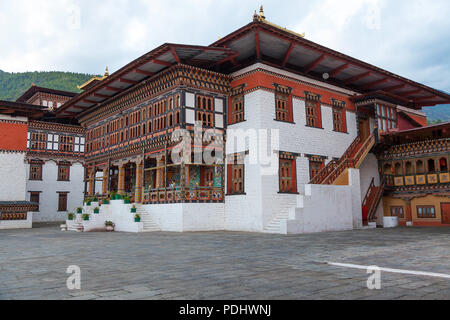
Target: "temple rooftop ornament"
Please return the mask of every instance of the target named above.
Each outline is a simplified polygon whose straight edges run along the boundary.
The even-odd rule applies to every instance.
[[[303,38],[305,37],[305,33],[300,34],[284,27],[282,27],[274,23],[267,21],[265,15],[263,6],[261,5],[259,12],[258,14],[255,9],[253,20],[255,22],[261,22],[269,25],[276,28],[300,37]]]
[[[109,70],[107,66],[103,77],[98,76],[94,76],[89,80],[83,84],[76,87],[79,89],[84,91],[92,87],[97,83],[101,81],[102,81],[108,77],[109,77]]]

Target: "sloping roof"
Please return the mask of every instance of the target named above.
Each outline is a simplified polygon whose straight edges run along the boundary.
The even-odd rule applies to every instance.
[[[3,114],[11,116],[22,116],[35,119],[41,117],[46,113],[47,109],[41,106],[15,102],[8,101],[4,101],[0,100],[0,114]]]
[[[122,68],[101,81],[98,81],[83,92],[63,105],[56,111],[58,116],[66,116],[75,115],[85,111],[134,86],[139,83],[176,64],[182,63],[203,68],[209,68],[218,63],[232,58],[236,54],[232,49],[166,43],[131,62]]]
[[[39,92],[58,95],[65,96],[70,98],[74,97],[78,94],[77,93],[59,90],[48,88],[40,87],[33,85],[23,94],[16,100],[16,102],[25,103],[37,93]]]
[[[259,16],[256,13],[252,22],[207,47],[166,43],[131,62],[102,81],[94,81],[84,92],[67,102],[57,110],[58,117],[73,117],[131,88],[137,84],[178,63],[182,63],[227,74],[234,72],[258,61],[315,79],[352,90],[362,95],[374,92],[394,100],[407,107],[417,109],[427,106],[450,103],[450,95],[446,93],[413,81],[308,40],[302,35],[281,27],[266,20],[261,9]]]
[[[261,14],[255,16],[252,22],[221,39],[213,43],[210,47],[224,47],[232,49],[239,53],[235,58],[224,63],[220,71],[225,72],[234,72],[258,60],[268,64],[342,87],[347,88],[362,94],[378,91],[388,93],[392,96],[396,96],[398,100],[402,99],[406,101],[402,104],[411,108],[420,109],[425,106],[450,103],[450,95],[442,91],[434,89],[349,56],[318,44],[306,39],[300,35],[269,22]]]
[[[404,136],[421,135],[428,132],[437,131],[441,130],[450,135],[450,122],[446,122],[444,123],[416,128],[399,131],[390,132],[384,133],[384,135],[389,136]]]

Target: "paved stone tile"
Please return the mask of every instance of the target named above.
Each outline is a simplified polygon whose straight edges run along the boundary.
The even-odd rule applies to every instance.
[[[145,299],[157,300],[178,299],[209,299],[226,300],[249,299],[261,300],[268,299],[339,299],[343,300],[360,299],[378,300],[383,299],[441,299],[450,300],[450,281],[446,279],[398,274],[382,273],[382,290],[367,290],[368,273],[363,270],[344,268],[329,265],[325,262],[335,262],[450,274],[450,228],[402,228],[292,236],[269,235],[223,232],[193,233],[157,233],[137,234],[115,233],[80,233],[60,232],[57,227],[45,226],[37,229],[0,231],[0,282],[0,299],[54,299],[103,300]],[[67,268],[70,264],[81,267],[82,291],[70,291],[66,288]]]

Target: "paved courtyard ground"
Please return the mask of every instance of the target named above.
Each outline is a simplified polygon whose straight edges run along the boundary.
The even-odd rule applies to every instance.
[[[450,228],[409,228],[387,229],[293,236],[268,235],[224,232],[175,234],[170,233],[127,234],[123,233],[83,233],[61,232],[55,227],[47,226],[30,230],[0,231],[0,299],[226,299],[445,299],[450,300],[450,279],[382,272],[382,290],[368,290],[366,284],[369,276],[365,270],[330,265],[325,262],[333,262],[430,272],[450,275]],[[68,291],[66,281],[69,276],[66,271],[71,264],[81,267],[81,291]]]

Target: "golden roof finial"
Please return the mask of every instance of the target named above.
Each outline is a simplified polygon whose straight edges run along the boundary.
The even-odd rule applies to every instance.
[[[259,17],[264,20],[265,20],[266,17],[265,16],[264,12],[263,5],[261,5],[259,13]]]
[[[109,76],[109,72],[108,67],[106,67],[104,76],[107,77]]]

